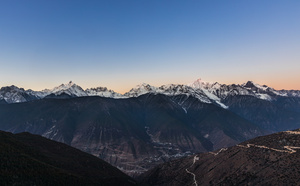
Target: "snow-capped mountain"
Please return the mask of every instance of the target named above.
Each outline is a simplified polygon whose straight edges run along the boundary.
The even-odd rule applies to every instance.
[[[280,96],[287,97],[300,97],[300,91],[296,90],[281,90],[279,91],[265,85],[262,86],[251,81],[249,81],[246,83],[239,85],[233,84],[229,85],[216,83],[212,83],[204,82],[200,79],[199,79],[194,82],[188,85],[196,89],[200,89],[204,91],[207,95],[211,94],[215,96],[220,100],[225,99],[229,96],[243,95],[252,96],[256,97],[257,98],[270,101],[276,99],[276,97]]]
[[[212,100],[207,96],[203,90],[199,89],[194,89],[191,87],[186,85],[170,84],[168,85],[164,85],[159,87],[157,92],[163,94],[170,96],[182,95],[191,96],[192,96],[198,99],[202,102],[207,103],[212,103]]]
[[[86,92],[88,96],[99,96],[103,97],[116,98],[121,98],[125,97],[121,94],[117,93],[112,90],[109,90],[105,87],[96,87],[98,88],[94,88],[86,89],[85,92]]]
[[[185,85],[180,85],[174,84],[164,85],[159,87],[155,87],[144,83],[132,89],[128,92],[123,95],[126,97],[137,97],[144,94],[148,93],[157,94],[164,94],[169,96],[184,95],[196,97],[198,99],[202,102],[207,103],[214,103],[224,108],[228,108],[228,106],[224,104],[224,100],[229,97],[234,96],[251,96],[262,100],[271,101],[275,100],[279,97],[300,97],[300,90],[276,90],[272,88],[265,85],[260,85],[250,81],[241,85],[237,84],[225,85],[227,84],[220,84],[217,82],[212,83],[203,81],[200,79],[198,79],[192,83]]]
[[[163,85],[159,87],[155,87],[145,83],[143,83],[130,90],[130,91],[124,94],[125,97],[137,97],[147,93],[158,94],[162,94],[166,95],[171,96],[181,95],[192,96],[198,99],[202,102],[207,103],[212,103],[212,99],[211,101],[208,96],[200,89],[193,89],[192,87],[185,85],[175,84]]]
[[[47,89],[40,91],[36,91],[29,89],[25,91],[26,93],[26,94],[39,98],[37,99],[41,99],[50,94],[50,90],[48,89]]]
[[[62,84],[52,89],[47,89],[40,91],[34,91],[30,89],[26,90],[22,89],[24,88],[19,88],[13,85],[12,86],[2,87],[0,90],[0,100],[4,100],[8,103],[15,103],[31,101],[33,100],[42,99],[48,96],[58,96],[63,94],[68,95],[71,97],[97,96],[110,97],[121,97],[122,95],[115,92],[104,87],[105,88],[93,88],[85,90],[82,89],[82,88],[71,81],[70,82],[66,84]]]
[[[48,95],[52,94],[57,95],[59,95],[63,93],[67,94],[73,97],[79,97],[88,96],[88,95],[82,88],[71,81],[67,84],[61,84],[60,86],[56,87],[49,91],[45,90],[44,91],[44,92],[48,92]]]
[[[276,92],[280,93],[278,94],[280,95],[290,97],[300,97],[300,90],[280,90]]]
[[[155,87],[145,83],[139,85],[132,89],[128,92],[124,94],[124,97],[137,97],[144,94],[148,93],[157,94],[164,94],[169,96],[182,95],[192,96],[195,97],[201,101],[207,103],[215,103],[220,106],[224,108],[228,108],[222,101],[228,97],[240,95],[243,96],[251,96],[255,97],[259,99],[270,101],[274,100],[278,97],[300,97],[300,91],[296,90],[282,90],[278,91],[265,85],[262,86],[251,81],[240,85],[238,84],[234,84],[228,85],[224,84],[220,84],[217,82],[211,83],[202,81],[201,79],[198,79],[192,83],[185,85],[171,84],[167,85],[163,85],[159,87]]]
[[[180,84],[175,84],[163,85],[159,87],[152,86],[145,83],[138,85],[123,95],[108,89],[105,87],[89,88],[85,90],[71,81],[66,84],[62,84],[52,89],[46,89],[41,91],[25,90],[23,88],[19,88],[15,86],[6,87],[2,87],[0,91],[0,100],[4,100],[8,103],[14,103],[30,101],[47,97],[53,97],[62,95],[66,95],[72,97],[97,96],[113,98],[122,98],[137,97],[147,93],[160,94],[171,96],[181,95],[192,96],[205,103],[214,103],[224,108],[228,108],[222,101],[231,96],[252,96],[264,100],[271,101],[276,99],[279,97],[300,97],[300,90],[276,90],[265,85],[260,85],[250,81],[241,85],[237,84],[225,85],[227,84],[220,84],[217,82],[211,83],[202,81],[201,79],[198,79],[192,83],[184,85]]]
[[[29,101],[37,99],[40,99],[34,95],[27,93],[23,88],[19,88],[13,85],[12,86],[2,87],[0,90],[0,100],[4,100],[8,103],[16,103]]]
[[[228,96],[241,95],[250,95],[254,96],[254,94],[250,91],[244,88],[239,85],[231,84],[233,85],[220,84],[216,82],[217,83],[211,83],[202,81],[201,79],[197,79],[196,81],[188,85],[195,89],[200,89],[204,90],[207,94],[211,94],[212,96],[216,96],[220,101],[220,99],[224,99]]]
[[[137,97],[144,94],[151,93],[156,94],[158,88],[145,83],[143,83],[136,86],[136,87],[131,89],[130,91],[125,93],[124,96],[125,97]]]

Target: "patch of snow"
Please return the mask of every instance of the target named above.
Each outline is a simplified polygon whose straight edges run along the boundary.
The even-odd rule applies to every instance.
[[[182,108],[185,112],[187,115],[187,109],[183,107]]]
[[[261,99],[270,101],[273,99],[267,94],[257,94],[258,98]]]

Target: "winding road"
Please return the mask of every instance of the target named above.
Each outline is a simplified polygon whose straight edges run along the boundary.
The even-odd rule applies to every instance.
[[[267,149],[279,152],[290,153],[290,154],[293,153],[297,152],[296,149],[300,149],[300,147],[292,146],[286,146],[282,147],[286,150],[281,149],[277,149],[261,145],[250,144],[244,145],[238,145],[240,144],[236,145],[236,146],[244,148],[248,148],[253,147]],[[195,156],[194,155],[193,162],[190,167],[186,168],[186,171],[187,173],[192,175],[193,177],[193,185],[199,186],[196,180],[196,175],[188,170],[190,168],[194,165],[197,160],[199,160],[199,157]],[[214,155],[215,156],[222,152],[227,150],[227,148],[221,148],[217,153],[213,152],[209,152],[209,153]],[[300,135],[300,131],[285,131],[285,133],[297,135]]]
[[[192,175],[194,180],[193,184],[196,184],[194,185],[198,186],[198,184],[196,180],[196,175],[188,170],[188,169],[187,167],[186,170],[187,173]],[[213,152],[208,152],[211,154],[215,155],[215,156],[222,152],[222,151],[226,151],[228,149],[226,148],[221,148],[217,153]],[[190,168],[194,165],[197,160],[199,160],[199,157],[195,156],[194,157],[192,165],[189,167]]]
[[[246,148],[255,147],[260,148],[267,149],[279,152],[291,153],[295,153],[297,151],[293,149],[300,149],[300,147],[290,146],[283,146],[285,147],[283,148],[288,150],[277,149],[264,146],[260,145],[250,144],[245,145],[247,146],[241,145],[236,145],[239,147]]]
[[[222,151],[226,151],[228,149],[226,148],[221,148],[217,153],[213,152],[208,152],[211,154],[215,155],[215,156],[222,152]]]
[[[196,175],[188,170],[188,169],[187,167],[186,170],[187,173],[192,175],[193,177],[194,182],[192,183],[195,184],[197,186],[198,186],[198,184],[196,180]],[[194,157],[193,162],[191,166],[189,168],[190,168],[194,165],[197,160],[199,160],[199,157],[195,156]]]
[[[249,144],[245,145],[247,146],[243,145],[237,145],[238,147],[247,148],[253,147],[267,149],[279,152],[290,153],[290,154],[293,153],[298,152],[294,149],[300,149],[300,147],[292,146],[284,146],[283,148],[287,150],[279,149],[277,149],[261,145]],[[300,135],[300,131],[284,131],[284,133],[287,133],[293,135]]]
[[[300,131],[285,131],[285,133],[292,134],[300,135]]]

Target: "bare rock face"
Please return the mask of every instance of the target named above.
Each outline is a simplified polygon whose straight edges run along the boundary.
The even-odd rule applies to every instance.
[[[145,173],[139,177],[140,183],[142,185],[228,185],[299,185],[300,181],[300,130],[282,132],[266,136],[258,137],[235,146],[218,150],[213,152],[199,154],[180,159],[163,164]]]

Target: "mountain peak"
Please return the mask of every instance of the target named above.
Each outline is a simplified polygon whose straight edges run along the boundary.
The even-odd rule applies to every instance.
[[[254,81],[249,81],[245,84],[242,84],[243,87],[248,88],[255,88],[260,89],[264,91],[265,91],[270,88],[266,85],[262,85],[252,82]]]
[[[72,96],[87,96],[87,95],[82,88],[74,83],[75,82],[69,81],[69,83],[65,84],[61,84],[60,86],[56,87],[49,91],[50,93],[54,93],[55,95],[59,95],[63,93],[65,93]]]
[[[14,85],[12,85],[10,86],[3,87],[2,86],[1,91],[24,91],[24,89],[22,88],[20,88]]]
[[[69,81],[68,85],[72,86],[73,85],[75,84],[71,81]]]
[[[59,86],[52,89],[53,90],[59,89],[59,90],[63,89],[64,90],[68,89],[74,86],[76,86],[80,87],[73,82],[74,81],[69,81],[68,83],[59,85]]]
[[[202,82],[204,81],[200,78],[199,78],[194,82]]]
[[[75,85],[76,87],[77,85],[72,81],[70,81],[66,84],[61,84],[64,85],[66,87],[71,87]]]
[[[109,89],[106,87],[97,87],[95,88],[90,88],[85,90],[85,92],[86,92],[88,96],[100,96],[114,98],[123,98],[123,95],[119,93],[114,92],[114,91]]]
[[[147,83],[143,83],[139,84],[136,86],[137,88],[142,87],[150,87],[151,85]]]
[[[147,93],[154,92],[155,92],[157,88],[146,83],[143,83],[138,85],[134,88],[133,88],[128,92],[123,95],[126,97],[136,97]]]
[[[197,80],[192,83],[191,83],[187,85],[193,87],[191,88],[199,89],[203,89],[203,88],[207,89],[207,88],[212,86],[214,84],[212,83],[203,81],[201,78],[198,78]]]
[[[248,81],[245,85],[244,83],[244,87],[249,88],[257,87],[254,85],[256,84],[252,82],[254,81]]]
[[[156,88],[155,87],[150,85],[151,84],[143,83],[138,85],[133,89],[137,90],[150,91],[148,92],[155,90]]]

